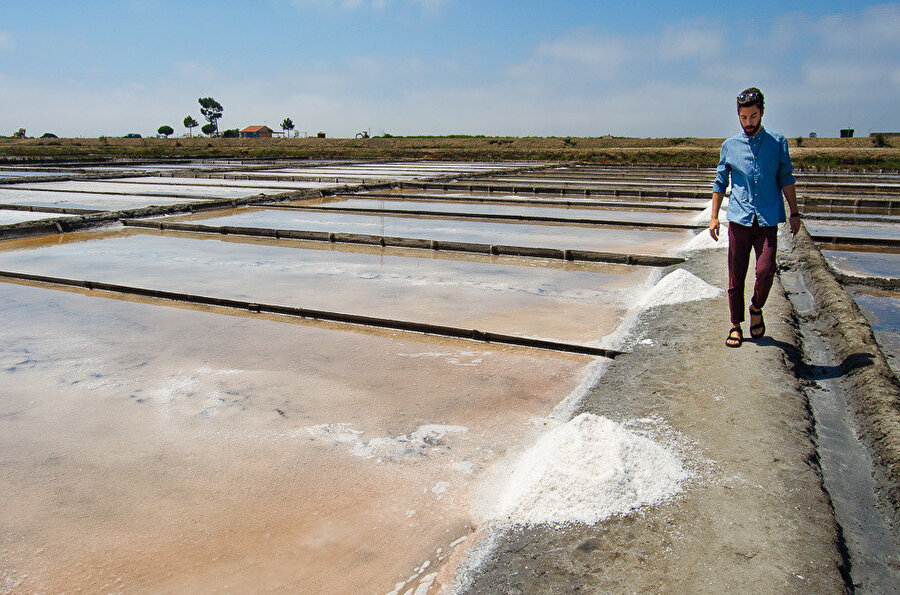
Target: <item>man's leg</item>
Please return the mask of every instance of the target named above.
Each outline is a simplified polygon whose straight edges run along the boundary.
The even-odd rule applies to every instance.
[[[756,310],[761,310],[765,304],[774,280],[776,270],[777,226],[759,227],[753,241],[753,248],[756,255],[755,282],[751,305]]]
[[[729,277],[728,294],[731,321],[733,325],[737,325],[744,321],[744,310],[745,306],[744,295],[745,280],[749,264],[750,251],[753,246],[752,237],[753,229],[731,222],[728,226],[729,231],[728,264]]]

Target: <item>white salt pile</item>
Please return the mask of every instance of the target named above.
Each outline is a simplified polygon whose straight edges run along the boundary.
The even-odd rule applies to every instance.
[[[677,254],[689,253],[697,250],[714,249],[728,246],[728,229],[726,224],[721,224],[718,241],[713,240],[708,230],[704,230],[700,232],[684,244],[672,251]]]
[[[711,204],[692,218],[692,223],[699,225],[703,224],[708,225],[710,221],[712,212],[712,206]],[[724,215],[724,211],[727,211],[728,203],[729,199],[726,197],[720,206],[719,218],[721,222],[725,219]]]
[[[497,500],[482,512],[485,522],[514,525],[585,523],[593,524],[612,516],[623,514],[642,506],[661,502],[678,493],[687,475],[678,459],[663,447],[606,418],[585,413],[543,435],[517,462]]]
[[[683,269],[677,269],[664,277],[656,284],[644,299],[640,306],[644,309],[664,305],[674,304],[716,297],[723,291],[707,283],[698,277]]]

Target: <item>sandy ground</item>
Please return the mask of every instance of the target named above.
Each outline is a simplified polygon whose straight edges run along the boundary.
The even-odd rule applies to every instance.
[[[846,591],[838,532],[829,500],[822,489],[807,402],[793,370],[798,354],[792,310],[777,279],[765,311],[768,336],[757,343],[747,342],[739,349],[727,349],[723,343],[729,325],[726,296],[647,311],[639,324],[639,338],[650,338],[653,344],[636,344],[632,352],[617,358],[597,387],[583,400],[577,412],[589,412],[621,422],[651,419],[660,440],[683,452],[696,476],[675,501],[591,526],[536,527],[495,532],[485,560],[462,590],[471,593],[673,592],[795,592],[838,593]],[[713,250],[699,253],[683,267],[717,287],[726,286],[725,251]]]

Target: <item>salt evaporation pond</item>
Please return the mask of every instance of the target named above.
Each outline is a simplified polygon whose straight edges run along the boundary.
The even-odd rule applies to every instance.
[[[65,176],[72,175],[66,172],[50,171],[27,171],[5,170],[0,170],[0,177],[42,177]]]
[[[895,374],[900,375],[900,292],[894,292],[863,289],[851,290],[851,295],[860,307],[872,327],[874,334]]]
[[[0,225],[8,225],[31,221],[35,221],[43,219],[63,217],[64,215],[57,213],[36,212],[2,209],[0,209]]]
[[[822,253],[831,266],[844,273],[859,276],[872,276],[888,278],[900,278],[900,253],[875,252],[871,251],[827,250],[822,250]]]
[[[59,243],[55,238],[40,247],[0,252],[0,269],[244,300],[462,327],[515,335],[587,343],[604,337],[621,320],[638,286],[649,279],[648,268],[601,264],[573,264],[557,267],[551,260],[529,267],[527,259],[493,259],[472,255],[442,255],[427,253],[432,258],[417,258],[413,252],[378,248],[361,252],[335,251],[330,244],[321,244],[319,249],[302,249],[297,242],[282,241],[277,246],[264,239],[223,241],[217,236],[188,237],[139,231],[109,237]]]
[[[340,198],[317,203],[299,203],[325,208],[346,208],[369,209],[386,211],[411,210],[453,214],[457,213],[493,215],[511,215],[529,217],[549,217],[571,219],[588,219],[667,224],[689,224],[697,213],[681,211],[652,211],[646,210],[576,207],[555,207],[535,205],[510,205],[464,202],[447,202],[404,200],[386,200],[374,198]]]
[[[219,198],[237,198],[259,194],[277,194],[284,190],[266,190],[252,187],[194,186],[140,183],[131,183],[96,181],[91,181],[67,181],[21,184],[19,188],[41,190],[96,193],[113,193],[127,195],[140,195],[157,194],[167,196]]]
[[[632,180],[618,178],[600,179],[588,179],[574,174],[571,178],[530,176],[502,176],[485,178],[481,179],[486,182],[501,183],[512,185],[565,186],[589,187],[626,187],[644,190],[695,190],[699,184],[695,181],[675,182],[668,180],[660,180],[649,183],[645,178]]]
[[[397,175],[406,175],[419,178],[437,175],[469,174],[500,169],[518,167],[518,164],[500,165],[485,165],[471,164],[449,165],[427,164],[368,164],[306,168],[282,168],[269,171],[276,173],[303,174],[344,175],[354,175],[358,173],[386,176]]]
[[[322,323],[87,290],[2,281],[0,288],[0,572],[3,587],[30,592],[87,591],[171,591],[400,592],[425,590],[473,532],[472,503],[484,470],[545,433],[547,416],[569,395],[593,384],[608,360],[330,323]],[[612,329],[628,309],[640,303],[653,273],[645,268],[255,238],[128,229],[74,233],[2,244],[0,268],[211,295],[433,322],[591,343]],[[425,237],[529,245],[545,241],[562,247],[662,253],[692,237],[691,233],[544,225],[470,224],[413,218],[399,230],[382,231],[400,217],[340,218],[352,232],[410,235],[402,231],[420,229]],[[223,212],[225,216],[181,218],[209,223],[254,213],[273,228],[298,224],[291,211],[270,209]],[[131,188],[126,194],[141,194],[147,185],[88,181],[77,188]]]
[[[900,239],[900,223],[864,222],[835,222],[817,220],[804,222],[810,234],[819,235],[873,239],[891,239],[896,240]]]
[[[406,217],[361,215],[336,213],[249,208],[226,215],[202,214],[166,219],[173,221],[188,221],[216,226],[233,226],[351,233],[477,243],[566,249],[663,254],[690,239],[694,235],[689,231],[671,231],[567,225],[533,224],[469,221]]]
[[[96,194],[77,192],[55,192],[35,190],[24,190],[13,187],[9,188],[0,188],[0,204],[28,205],[34,206],[107,210],[121,210],[139,208],[154,205],[163,206],[191,202],[188,198],[147,197],[149,196]]]
[[[428,566],[435,571],[471,531],[467,500],[480,472],[533,432],[532,417],[543,416],[583,379],[587,357],[435,339],[420,335],[339,330],[332,325],[301,324],[96,297],[0,282],[0,508],[3,581],[15,591],[184,591],[387,592]]]
[[[112,179],[104,183],[111,183],[120,182],[124,183],[168,186],[172,185],[179,186],[212,186],[248,188],[271,188],[287,190],[328,187],[334,185],[330,183],[324,183],[309,181],[259,180],[211,178],[181,177],[162,177],[154,176],[143,178],[134,178]],[[247,174],[241,172],[241,177]]]
[[[655,208],[681,209],[694,211],[701,210],[709,205],[710,201],[706,199],[687,199],[653,200],[631,196],[594,195],[588,196],[549,194],[534,194],[530,193],[512,194],[508,192],[498,192],[476,191],[465,192],[450,190],[446,191],[412,188],[405,188],[395,191],[388,191],[392,198],[401,199],[408,198],[412,200],[423,198],[427,199],[429,203],[439,200],[456,200],[461,199],[468,203],[498,202],[509,201],[522,204],[538,206],[546,202],[558,203],[562,201],[576,205],[580,203],[626,203],[630,205],[638,203],[644,208],[650,209]]]

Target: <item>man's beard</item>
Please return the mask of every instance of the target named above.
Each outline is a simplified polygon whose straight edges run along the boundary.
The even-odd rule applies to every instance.
[[[746,135],[751,137],[755,135],[759,131],[761,127],[761,122],[759,122],[753,126],[747,126],[743,127],[744,132],[745,130]]]

